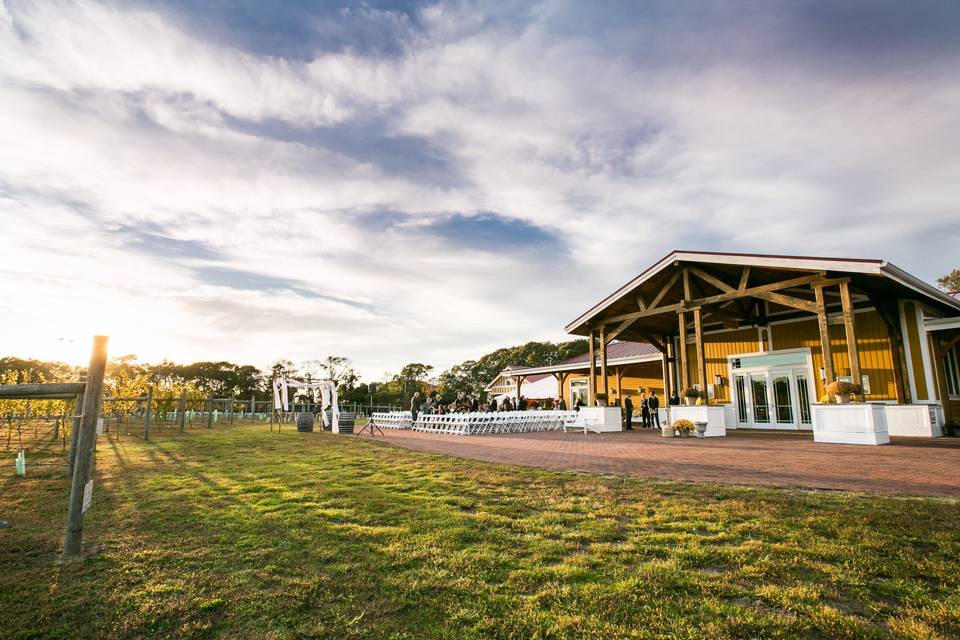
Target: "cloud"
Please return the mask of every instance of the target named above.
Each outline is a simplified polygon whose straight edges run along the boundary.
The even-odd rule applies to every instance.
[[[110,330],[120,349],[147,358],[224,358],[266,365],[280,356],[301,360],[341,353],[371,376],[416,360],[443,367],[504,345],[535,339],[561,339],[564,323],[672,248],[886,257],[929,280],[953,267],[960,161],[960,83],[956,80],[960,19],[951,4],[784,2],[727,3],[617,2],[601,5],[554,0],[537,3],[347,3],[340,5],[240,3],[226,11],[221,3],[88,2],[0,3],[0,223],[0,296],[19,301],[0,321],[1,352],[57,356],[48,336]]]

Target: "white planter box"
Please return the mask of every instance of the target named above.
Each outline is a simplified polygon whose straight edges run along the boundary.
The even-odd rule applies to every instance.
[[[717,437],[726,435],[726,414],[724,405],[696,405],[694,406],[669,406],[669,422],[671,423],[679,419],[686,419],[692,422],[707,422],[705,437]],[[665,415],[662,424],[668,424]]]
[[[812,404],[815,442],[874,445],[890,443],[888,433],[884,405],[870,404]]]
[[[622,431],[621,412],[620,407],[582,407],[579,411],[576,419],[573,425],[574,428],[585,428],[592,431],[605,432]]]
[[[933,413],[938,408],[933,405],[895,405],[885,404],[883,405],[888,434],[895,436],[938,437],[943,435],[942,429],[935,419]]]

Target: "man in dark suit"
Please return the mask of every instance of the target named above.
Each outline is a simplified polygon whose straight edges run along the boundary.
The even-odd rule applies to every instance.
[[[653,427],[655,422],[656,428],[660,428],[659,414],[658,410],[660,405],[659,400],[654,391],[651,390],[650,395],[647,402],[650,412],[651,427]]]
[[[629,392],[625,396],[623,404],[624,405],[625,429],[628,430],[633,430],[632,425],[632,421],[633,405]]]
[[[421,396],[419,392],[415,392],[411,400],[411,406],[410,406],[412,422],[416,423],[422,404]]]

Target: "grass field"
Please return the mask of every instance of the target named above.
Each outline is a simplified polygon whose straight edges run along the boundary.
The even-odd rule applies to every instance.
[[[68,484],[54,467],[30,469],[26,478],[5,476],[0,494],[0,518],[12,521],[0,535],[0,638],[148,637],[325,638],[960,638],[960,502],[943,500],[892,498],[640,481],[506,467],[408,451],[350,437],[242,426],[153,441],[100,441],[94,505],[88,513],[86,540],[94,547],[85,563],[59,564]]]

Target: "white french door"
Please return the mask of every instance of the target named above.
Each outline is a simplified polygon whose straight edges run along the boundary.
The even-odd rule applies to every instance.
[[[733,390],[738,426],[748,428],[799,429],[811,429],[810,393],[809,376],[806,370],[797,368],[773,368],[763,370],[739,371],[734,374]]]

